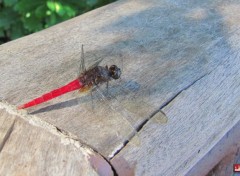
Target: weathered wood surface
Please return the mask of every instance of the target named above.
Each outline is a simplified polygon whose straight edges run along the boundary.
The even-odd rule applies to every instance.
[[[237,174],[233,172],[233,164],[239,163],[240,161],[240,132],[239,134],[240,128],[240,124],[239,122],[227,133],[226,133],[224,137],[211,149],[206,156],[197,163],[197,167],[193,167],[188,173],[188,175],[199,175],[216,176],[235,175]],[[212,170],[208,172],[209,171],[205,168],[213,168]]]
[[[240,70],[240,66],[239,53],[235,53],[227,55],[226,60],[210,73],[196,82],[190,87],[177,96],[174,100],[162,109],[169,119],[169,123],[163,126],[156,125],[153,118],[140,133],[141,141],[144,141],[144,147],[133,147],[130,142],[129,146],[126,146],[113,160],[113,164],[119,171],[123,170],[125,172],[126,166],[117,164],[123,160],[126,160],[129,168],[135,170],[135,167],[140,168],[136,170],[137,175],[144,175],[151,168],[153,173],[160,173],[163,175],[182,175],[187,173],[198,161],[202,157],[207,154],[208,150],[215,146],[218,141],[239,121],[239,98],[234,98],[240,96]],[[151,154],[151,158],[146,159],[142,156],[147,156]],[[239,34],[230,39],[233,41],[240,33]],[[175,166],[173,171],[171,166]],[[151,162],[151,166],[147,164]],[[153,148],[152,145],[157,146]]]
[[[1,81],[0,96],[8,102],[14,105],[19,105],[48,91],[75,79],[78,70],[81,43],[85,45],[87,65],[94,60],[94,54],[105,59],[101,64],[116,64],[121,65],[123,60],[123,68],[122,81],[111,82],[109,91],[112,96],[108,101],[99,99],[100,94],[94,93],[94,111],[92,108],[90,95],[80,97],[75,93],[70,93],[42,105],[29,109],[29,113],[34,115],[41,119],[77,136],[78,140],[88,145],[110,160],[118,174],[123,175],[129,174],[144,175],[182,175],[188,172],[240,119],[238,115],[239,89],[239,36],[240,2],[236,0],[228,2],[221,0],[208,1],[152,0],[125,1],[123,0],[83,15],[43,31],[0,46],[0,74]],[[139,126],[143,126],[134,138],[130,138],[133,133],[132,126]],[[127,122],[125,118],[130,119],[132,125]],[[130,139],[130,143],[123,145]],[[149,119],[148,123],[144,123]]]
[[[110,165],[99,155],[86,147],[82,146],[77,140],[75,140],[70,136],[56,130],[56,128],[44,122],[33,116],[27,116],[16,111],[9,105],[0,103],[0,136],[5,136],[0,138],[0,174],[3,175],[88,175],[113,175]],[[30,121],[30,124],[26,121]]]

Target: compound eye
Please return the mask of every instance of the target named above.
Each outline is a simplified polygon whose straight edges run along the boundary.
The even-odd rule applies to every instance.
[[[110,75],[113,79],[119,79],[121,75],[121,72],[120,67],[119,69],[116,65],[112,65],[112,67],[111,65],[109,69]]]

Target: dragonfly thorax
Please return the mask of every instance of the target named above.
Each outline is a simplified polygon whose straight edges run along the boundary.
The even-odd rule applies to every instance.
[[[79,79],[81,83],[83,83],[84,86],[92,86],[97,85],[108,82],[109,81],[112,79],[119,79],[121,75],[121,70],[115,65],[113,65],[108,68],[108,67],[97,66],[91,69],[86,71],[80,75]]]

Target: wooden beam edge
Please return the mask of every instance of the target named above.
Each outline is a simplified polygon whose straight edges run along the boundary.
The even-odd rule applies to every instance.
[[[47,122],[42,120],[36,116],[34,115],[27,114],[27,110],[19,110],[14,106],[3,100],[0,100],[0,109],[4,109],[10,115],[18,117],[29,123],[30,125],[41,128],[60,138],[61,142],[61,144],[66,145],[72,145],[78,150],[85,154],[86,157],[93,169],[100,175],[102,174],[113,175],[116,173],[115,170],[108,160],[98,152],[87,145],[83,143],[74,135],[55,126]],[[14,122],[13,122],[6,135],[10,136],[13,126],[14,126]],[[0,146],[0,150],[2,146]]]

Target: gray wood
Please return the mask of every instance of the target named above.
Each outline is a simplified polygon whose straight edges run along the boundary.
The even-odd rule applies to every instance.
[[[6,114],[6,112],[4,111],[0,111],[1,115],[0,113],[0,153],[2,149],[12,132],[13,127],[15,122],[15,118],[11,117],[13,118],[5,118]]]
[[[211,10],[220,7],[221,1],[204,1],[197,3],[191,2],[186,6],[181,3],[175,4],[169,1],[121,1],[75,18],[46,30],[6,44],[0,47],[1,63],[0,78],[5,84],[1,86],[0,95],[9,102],[18,105],[30,100],[42,94],[65,84],[76,78],[79,62],[81,45],[85,44],[86,58],[87,65],[94,60],[93,54],[105,58],[101,65],[116,63],[120,66],[123,59],[124,69],[121,82],[110,83],[110,93],[115,97],[107,103],[98,99],[98,93],[94,94],[95,109],[92,113],[91,96],[78,97],[77,93],[71,93],[29,110],[41,118],[65,130],[77,135],[81,140],[94,148],[106,157],[110,158],[132,134],[132,127],[123,118],[131,119],[132,126],[138,126],[183,89],[218,65],[231,51],[224,36],[236,30],[235,24],[231,23],[228,30],[224,28],[224,17],[217,11]],[[113,100],[118,108],[109,108]],[[201,16],[202,12],[206,16]]]
[[[232,129],[234,125],[240,122],[239,110],[240,84],[240,57],[238,44],[240,37],[240,32],[236,32],[234,35],[228,38],[233,53],[228,55],[225,61],[211,72],[180,93],[177,97],[162,109],[169,120],[166,125],[157,125],[153,118],[141,131],[139,136],[143,142],[141,147],[133,147],[132,141],[112,160],[112,164],[120,175],[125,175],[126,168],[137,175],[185,175],[193,166],[197,167],[196,163],[211,150],[224,136],[228,131]]]
[[[231,118],[223,118],[229,114],[237,112],[236,105],[237,97],[230,93],[232,84],[234,92],[238,90],[237,80],[232,81],[235,67],[239,65],[237,61],[238,47],[238,33],[240,16],[238,12],[240,4],[237,0],[226,2],[222,0],[205,1],[155,0],[146,1],[142,0],[134,1],[122,0],[65,22],[43,31],[0,46],[0,77],[2,83],[0,87],[0,96],[11,104],[17,105],[21,104],[69,82],[76,78],[78,71],[81,45],[84,44],[86,61],[88,66],[96,59],[95,55],[105,58],[101,65],[112,64],[123,65],[122,80],[111,82],[109,88],[111,98],[107,101],[96,91],[93,96],[94,107],[92,111],[91,96],[80,96],[76,93],[70,93],[28,110],[29,114],[33,114],[38,118],[74,135],[81,141],[112,161],[119,173],[122,168],[121,163],[130,168],[129,173],[156,175],[166,173],[185,173],[229,130],[239,119],[231,114]],[[226,110],[213,111],[216,103],[225,103]],[[222,80],[225,86],[215,87],[224,75],[228,81]],[[134,129],[140,125],[144,125],[137,135]],[[175,166],[174,171],[167,171],[171,164]],[[201,148],[200,154],[192,153]],[[127,140],[131,141],[125,148],[124,145]],[[204,98],[212,97],[207,103]],[[199,91],[206,96],[200,97]],[[193,137],[201,135],[199,140]],[[233,104],[226,105],[226,100]],[[210,137],[202,136],[211,133]],[[218,118],[211,119],[215,114]],[[230,75],[225,75],[226,69]],[[103,85],[101,89],[106,93]],[[209,116],[203,115],[210,112]],[[202,103],[202,109],[198,108]],[[160,161],[163,165],[157,165]],[[198,89],[194,86],[199,84]],[[193,114],[187,115],[188,111]],[[132,135],[136,136],[131,140]],[[217,88],[221,90],[215,92]],[[149,123],[144,123],[149,119]],[[148,169],[152,173],[147,173]],[[229,67],[225,68],[226,63]],[[193,150],[189,150],[191,146]]]
[[[201,159],[196,165],[196,167],[193,167],[187,174],[187,175],[202,176],[202,175],[211,176],[217,175],[218,176],[233,175],[234,174],[233,169],[233,164],[239,163],[240,159],[240,122],[239,122],[227,133],[226,133],[224,137]]]
[[[16,111],[6,104],[0,103],[1,120],[5,122],[0,128],[1,137],[3,133],[8,134],[7,138],[1,143],[0,158],[0,171],[1,175],[88,175],[113,175],[111,168],[108,164],[102,157],[85,147],[76,145],[77,143],[70,142],[71,138],[69,136],[69,141],[67,144],[67,136],[54,134],[44,126],[36,121],[34,123],[34,116],[30,125],[24,118],[24,115],[18,114]],[[12,123],[6,123],[6,122],[12,120]]]

